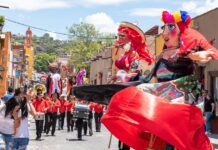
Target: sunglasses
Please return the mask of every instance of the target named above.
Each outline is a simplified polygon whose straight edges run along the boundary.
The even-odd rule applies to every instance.
[[[160,28],[164,31],[166,28],[166,26],[168,30],[171,31],[176,29],[176,25],[174,24],[168,24],[164,25]]]

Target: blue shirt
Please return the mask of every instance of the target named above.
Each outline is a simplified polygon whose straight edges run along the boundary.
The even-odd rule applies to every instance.
[[[5,103],[9,101],[14,95],[13,93],[8,93],[4,95],[3,99]]]

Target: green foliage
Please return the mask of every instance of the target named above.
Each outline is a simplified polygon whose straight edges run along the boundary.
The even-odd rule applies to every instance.
[[[66,42],[56,39],[53,39],[53,37],[50,37],[48,33],[45,33],[42,37],[38,37],[34,35],[33,38],[33,46],[36,54],[42,52],[52,53],[56,53],[57,51],[61,50],[64,45],[66,45]]]
[[[4,16],[0,16],[0,24],[3,25],[4,25],[5,21],[5,17]]]
[[[43,71],[47,72],[49,70],[48,67],[48,62],[54,62],[55,58],[56,60],[56,56],[55,54],[42,52],[35,56],[34,61],[34,68],[38,71]]]
[[[75,35],[68,38],[70,38],[70,43],[69,41],[68,45],[64,48],[70,53],[71,57],[69,61],[69,62],[74,64],[78,70],[83,67],[86,68],[88,73],[89,73],[90,64],[88,64],[88,60],[89,60],[94,57],[102,50],[106,47],[111,46],[114,41],[115,40],[108,38],[111,37],[115,37],[111,34],[105,34],[99,33],[96,29],[94,25],[86,23],[81,23],[79,24],[73,24],[68,30],[70,34]],[[105,39],[101,38],[103,37],[107,37]]]

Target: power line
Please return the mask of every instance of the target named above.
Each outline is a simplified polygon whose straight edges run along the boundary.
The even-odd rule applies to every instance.
[[[82,36],[70,34],[59,32],[53,31],[46,29],[30,25],[26,24],[16,21],[6,18],[5,20],[9,22],[17,24],[22,26],[29,27],[33,29],[34,29],[46,32],[55,33],[55,34],[67,36],[72,37],[87,38],[86,36]],[[115,37],[90,37],[88,38],[95,39],[106,39],[104,40],[109,39],[115,39]]]
[[[6,6],[0,5],[1,8],[5,8],[9,9],[9,6]]]

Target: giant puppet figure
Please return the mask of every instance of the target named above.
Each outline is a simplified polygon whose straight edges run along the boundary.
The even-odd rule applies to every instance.
[[[135,25],[127,22],[121,22],[118,29],[118,39],[114,44],[117,49],[116,54],[117,54],[120,49],[125,50],[124,54],[117,60],[116,59],[115,64],[118,69],[122,69],[128,71],[136,64],[141,60],[147,61],[150,65],[154,60],[154,58],[149,52],[149,46],[147,45],[145,36],[142,30]]]
[[[59,72],[60,72],[60,64],[56,62],[52,63],[49,63],[49,67],[50,73],[47,79],[46,88],[47,86],[47,93],[49,97],[50,95],[50,98],[53,93],[57,93],[59,96],[62,92],[61,84],[62,84],[61,80],[61,76]]]
[[[214,149],[209,139],[205,133],[204,124],[204,119],[201,111],[195,104],[194,98],[198,92],[197,86],[198,82],[194,74],[195,62],[208,63],[211,59],[218,60],[218,51],[199,33],[189,27],[191,19],[187,12],[183,11],[177,11],[171,14],[165,10],[162,14],[162,20],[164,24],[162,28],[163,29],[162,36],[164,40],[164,45],[163,50],[159,58],[157,59],[154,67],[150,74],[142,79],[142,84],[136,83],[134,88],[131,84],[107,85],[87,87],[79,87],[75,88],[75,96],[92,101],[109,104],[106,114],[102,117],[101,121],[108,129],[114,135],[124,143],[137,150],[145,150],[152,149],[167,150],[171,149],[184,150],[212,150]],[[156,78],[159,83],[148,83],[152,77]],[[99,90],[89,90],[94,88]],[[107,87],[114,87],[112,88],[105,88]]]

